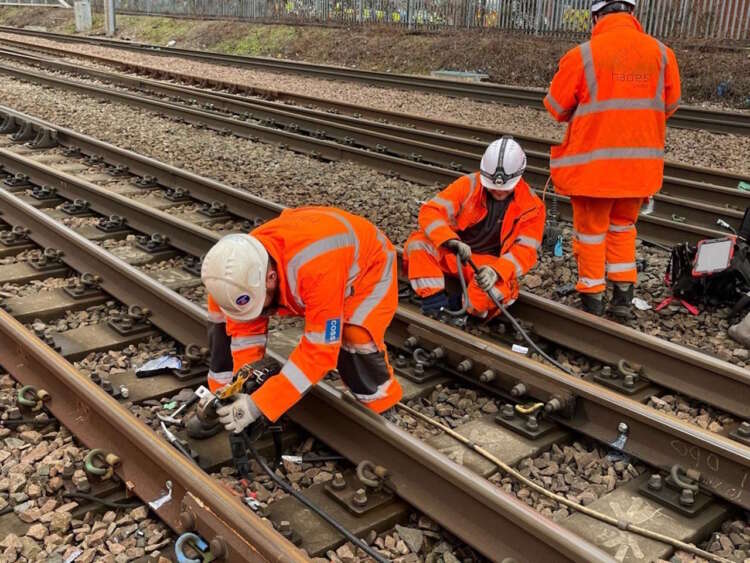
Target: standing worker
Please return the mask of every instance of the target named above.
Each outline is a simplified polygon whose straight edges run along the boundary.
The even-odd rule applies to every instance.
[[[223,237],[206,255],[202,268],[202,280],[208,291],[210,358],[209,387],[213,392],[230,383],[239,369],[263,359],[265,352],[270,314],[305,317],[304,334],[282,369],[251,394],[237,394],[230,405],[219,409],[220,420],[227,430],[239,433],[262,415],[274,422],[331,370],[337,369],[343,381],[358,400],[377,413],[387,410],[401,400],[402,390],[387,359],[385,332],[398,306],[396,255],[393,245],[374,225],[362,218],[334,208],[308,207],[289,210],[247,234],[234,234]],[[188,430],[193,437],[206,437],[220,428],[204,429],[196,416],[188,421]]]
[[[411,285],[421,300],[423,314],[434,315],[445,309],[456,309],[461,306],[446,294],[444,274],[458,275],[457,256],[462,260],[464,277],[468,283],[466,309],[471,314],[482,317],[498,313],[486,292],[496,288],[505,304],[510,304],[519,296],[519,279],[536,264],[544,232],[545,206],[522,178],[526,165],[526,155],[518,143],[508,135],[491,143],[484,153],[478,172],[459,178],[433,198],[422,205],[419,214],[419,230],[411,234],[405,246],[404,256]],[[470,257],[480,268],[476,275],[467,262]]]
[[[563,143],[551,149],[550,167],[552,180],[558,193],[571,197],[575,235],[573,247],[578,263],[578,289],[584,310],[597,315],[604,314],[605,275],[614,285],[611,309],[616,316],[629,317],[637,275],[635,247],[636,223],[642,203],[661,189],[663,176],[666,121],[679,107],[681,89],[677,62],[673,51],[654,38],[644,33],[639,21],[633,15],[636,0],[595,0],[590,7],[594,24],[591,40],[572,49],[562,58],[543,104],[557,121],[570,123]]]

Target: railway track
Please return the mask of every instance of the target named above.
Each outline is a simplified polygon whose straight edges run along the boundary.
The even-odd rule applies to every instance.
[[[0,26],[0,32],[44,38],[64,42],[82,43],[185,58],[227,65],[263,69],[277,72],[294,73],[329,79],[360,82],[386,87],[408,89],[498,103],[528,106],[541,109],[544,89],[517,87],[495,84],[452,81],[420,76],[394,74],[259,57],[249,57],[183,49],[163,47],[148,44],[91,37],[85,37]],[[737,112],[712,110],[689,106],[682,106],[670,121],[670,126],[742,135],[750,135],[750,114]]]
[[[17,249],[32,243],[61,250],[66,266],[101,277],[101,289],[127,304],[150,308],[149,322],[185,346],[204,344],[206,313],[166,288],[197,279],[195,274],[148,276],[88,240],[120,237],[134,229],[150,236],[156,260],[182,253],[198,257],[220,237],[210,225],[235,217],[234,229],[247,230],[243,221],[258,222],[276,215],[281,208],[240,191],[3,108],[4,125],[12,115],[17,132],[30,127],[38,148],[8,146],[0,149],[0,162],[6,175],[0,218],[10,226],[30,228],[27,236],[1,237]],[[459,377],[509,402],[527,396],[551,406],[553,431],[583,434],[666,470],[678,462],[701,472],[703,488],[741,507],[749,508],[747,476],[750,464],[750,451],[746,446],[673,419],[643,405],[640,401],[654,391],[651,384],[631,398],[586,380],[569,377],[489,341],[426,318],[403,305],[387,338],[396,351],[418,348],[442,358],[428,369],[427,378],[416,365],[397,359],[400,374],[415,379],[416,396],[449,377]],[[437,454],[435,450],[357,407],[335,390],[321,385],[290,413],[293,420],[356,464],[366,459],[389,467],[395,493],[492,559],[499,553],[525,560],[606,560],[604,555],[578,537],[510,501],[497,488]],[[54,397],[69,397],[63,385],[76,389],[77,399],[98,413],[114,407],[111,401],[100,405],[101,393],[92,393],[88,383],[70,383],[71,370],[4,313],[0,317],[4,365],[19,379],[48,389],[53,397],[48,406],[66,424],[76,409]],[[61,203],[67,201],[73,210],[99,214],[121,228],[108,233],[83,225],[77,233],[59,223]],[[702,399],[726,400],[721,393],[708,394],[718,378],[712,367],[732,368],[681,350],[684,357],[672,359],[702,371]],[[135,478],[132,451],[116,450],[123,462],[119,469],[127,482]],[[273,348],[283,356],[296,343],[296,336],[282,332]],[[209,526],[210,515],[200,513],[198,530],[207,537],[224,534]],[[175,503],[169,508],[178,512],[168,522],[178,533],[186,530],[186,521]],[[734,397],[747,396],[747,374],[738,369]],[[202,211],[172,211],[175,205],[196,200],[208,204]],[[612,323],[577,314],[584,324],[612,330]],[[20,357],[18,344],[27,345],[36,363],[9,361]],[[88,438],[93,445],[118,443],[105,434]],[[189,383],[166,380],[153,385],[165,385],[172,391]],[[235,531],[238,536],[258,532],[248,515],[251,530]],[[698,531],[687,525],[686,539],[694,538]],[[45,140],[59,142],[61,147],[44,148]],[[664,360],[664,371],[679,367]],[[94,434],[108,425],[92,424]],[[712,519],[726,514],[715,507]],[[148,488],[147,501],[156,498]],[[123,414],[122,424],[133,423]],[[111,215],[125,218],[124,225]],[[51,344],[65,344],[64,337]],[[510,531],[498,537],[498,529]],[[238,508],[235,500],[227,509]]]
[[[199,89],[79,67],[71,64],[33,56],[5,48],[0,54],[25,63],[71,74],[83,74],[86,78],[128,89],[124,91],[80,82],[7,65],[0,65],[0,72],[16,77],[140,107],[186,121],[210,126],[222,132],[278,143],[282,146],[317,157],[333,160],[351,160],[415,181],[448,183],[461,174],[474,170],[486,144],[471,137],[472,130],[466,130],[464,137],[452,136],[407,126],[415,123],[395,125],[271,102],[261,102],[232,94],[210,92]],[[721,218],[734,228],[738,227],[744,209],[750,202],[750,193],[731,188],[732,183],[743,181],[739,177],[705,169],[669,165],[682,177],[666,177],[664,192],[656,196],[657,204],[654,214],[642,219],[639,230],[642,238],[662,244],[722,236],[723,232],[716,227],[716,221]],[[543,190],[548,178],[547,155],[531,147],[527,178],[537,190]],[[547,195],[557,201],[563,218],[570,219],[571,213],[568,198]],[[379,120],[387,120],[389,116],[381,114]]]
[[[522,382],[531,396],[549,402],[553,398],[566,405],[556,417],[564,426],[611,444],[624,423],[628,426],[623,449],[657,466],[667,467],[676,461],[690,462],[703,471],[708,488],[740,505],[744,505],[742,475],[748,462],[746,448],[666,417],[632,400],[585,381],[575,380],[487,342],[425,318],[406,307],[400,310],[388,342],[402,350],[406,339],[416,337],[420,346],[430,350],[440,346],[447,353],[440,371],[461,376],[481,385],[478,376],[489,367],[497,372],[497,379],[484,386],[510,399],[512,389]],[[445,459],[436,465],[436,453],[338,397],[337,391],[321,387],[292,412],[293,419],[354,462],[368,459],[386,463],[393,474],[397,493],[484,553],[513,553],[521,560],[545,560],[536,557],[569,558],[575,560],[598,560],[602,556],[591,546],[554,527],[541,525],[535,515],[521,511],[481,479],[477,479],[467,470],[459,471]],[[205,313],[146,276],[62,226],[40,209],[51,205],[28,195],[13,195],[7,187],[0,195],[3,201],[3,219],[11,225],[31,227],[30,238],[41,246],[61,249],[66,263],[80,272],[95,272],[103,281],[100,287],[125,303],[145,306],[152,310],[151,323],[185,345],[204,342]],[[208,248],[219,235],[171,213],[166,213],[95,185],[35,161],[51,158],[42,151],[0,149],[0,160],[6,172],[27,175],[30,183],[58,188],[51,201],[88,199],[90,210],[109,215],[117,212],[127,219],[127,226],[146,232],[167,234],[176,250],[196,255]],[[188,186],[203,199],[235,196],[239,217],[259,221],[278,212],[278,208],[248,195],[79,135],[74,143],[86,156],[93,147],[101,158],[87,159],[92,163],[109,162],[111,174],[133,173],[156,178],[156,185]],[[48,352],[5,316],[2,326],[9,343],[25,343],[30,338],[29,350],[39,351],[40,364],[23,371],[13,362],[10,370],[25,383],[30,382],[51,390],[52,397],[68,396],[62,388],[51,388],[46,370],[59,368]],[[282,354],[297,339],[288,336],[277,345]],[[59,402],[50,401],[52,412],[65,422]],[[55,137],[64,143],[71,141],[70,133],[57,129]],[[32,119],[40,139],[49,125]],[[216,533],[201,520],[200,532],[209,537]],[[468,372],[458,367],[470,357],[475,364]],[[122,462],[121,472],[133,479],[129,463]],[[173,529],[185,531],[181,514]],[[497,539],[496,529],[514,531]],[[84,385],[81,395],[98,397]],[[13,192],[24,179],[16,176]],[[403,372],[415,371],[414,366],[405,366]],[[6,344],[9,355],[17,349]],[[341,419],[347,420],[346,430],[342,430]],[[439,499],[429,492],[441,490]],[[133,460],[129,452],[120,459]],[[91,443],[102,443],[97,435]],[[540,551],[529,552],[530,544]],[[24,117],[16,114],[18,125]],[[78,200],[77,207],[88,207]]]

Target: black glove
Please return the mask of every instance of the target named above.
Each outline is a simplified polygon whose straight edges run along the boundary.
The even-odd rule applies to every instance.
[[[471,247],[467,244],[458,239],[450,239],[442,245],[444,246],[458,255],[458,256],[462,262],[467,262],[472,255]]]

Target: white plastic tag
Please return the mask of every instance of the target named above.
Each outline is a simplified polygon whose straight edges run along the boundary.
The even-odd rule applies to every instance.
[[[529,349],[526,347],[516,344],[515,343],[512,347],[512,351],[521,354],[525,355],[528,354]]]
[[[703,241],[698,247],[693,270],[693,275],[703,275],[723,271],[729,267],[731,260],[734,243],[733,239],[728,238],[707,241]]]
[[[203,399],[208,396],[213,396],[213,395],[209,389],[202,385],[195,390],[195,394],[201,399]]]

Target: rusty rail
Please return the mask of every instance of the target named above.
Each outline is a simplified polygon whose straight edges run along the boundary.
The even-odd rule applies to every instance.
[[[84,43],[148,53],[154,55],[172,56],[232,66],[255,68],[287,73],[291,72],[329,79],[360,82],[404,89],[423,91],[492,102],[541,108],[545,89],[520,87],[490,83],[461,82],[422,76],[378,72],[261,57],[251,57],[185,49],[163,47],[149,44],[91,37],[86,37],[1,26],[1,32],[45,38],[58,41]],[[750,115],[738,112],[708,110],[698,107],[682,106],[670,121],[670,126],[744,135],[750,134]]]

